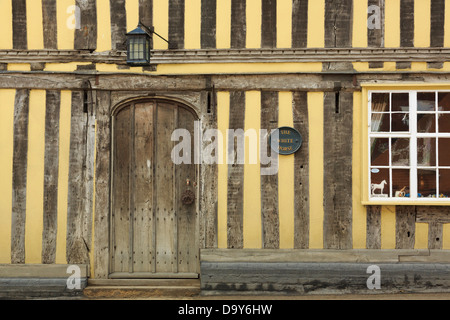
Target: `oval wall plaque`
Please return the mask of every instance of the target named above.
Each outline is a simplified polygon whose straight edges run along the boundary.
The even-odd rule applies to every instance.
[[[300,133],[296,129],[289,127],[280,127],[273,132],[270,137],[270,143],[272,150],[273,150],[281,155],[290,155],[296,153],[301,147],[303,141]]]

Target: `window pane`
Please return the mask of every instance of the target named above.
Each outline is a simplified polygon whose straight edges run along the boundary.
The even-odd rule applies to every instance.
[[[409,94],[407,93],[393,93],[392,96],[392,111],[395,112],[409,112]]]
[[[441,111],[450,111],[450,92],[440,92],[438,95],[438,110]]]
[[[418,197],[436,197],[436,169],[419,169],[418,172],[417,185],[418,183]]]
[[[418,166],[436,166],[436,138],[418,138],[417,141],[417,162]]]
[[[392,165],[395,166],[409,166],[410,160],[410,139],[406,138],[393,138],[392,141]]]
[[[418,133],[435,133],[436,131],[436,115],[434,114],[418,114],[417,117],[417,129]]]
[[[393,196],[396,197],[408,197],[410,192],[409,193],[410,185],[410,170],[408,169],[393,169],[392,172],[392,184]]]
[[[448,138],[440,138],[438,142],[439,148],[438,146],[439,157],[439,161],[438,165],[441,166],[450,166],[450,139]]]
[[[440,197],[450,197],[450,170],[444,169],[439,169],[439,189]]]
[[[445,114],[439,113],[438,116],[439,128],[439,132],[444,133],[450,133],[450,114]]]
[[[375,168],[371,170],[371,193],[372,197],[388,197],[390,192],[389,181],[390,183],[389,173],[389,169],[377,169]]]
[[[371,129],[372,132],[390,132],[390,114],[388,113],[374,113],[376,114],[372,114]]]
[[[372,93],[372,112],[389,112],[389,93]]]
[[[391,132],[409,132],[409,114],[406,114],[400,113],[398,114],[392,114],[392,123]]]
[[[372,138],[371,141],[371,165],[374,166],[389,166],[389,139],[387,138]]]
[[[417,95],[417,110],[420,111],[435,111],[436,100],[436,96],[435,92],[418,92]]]

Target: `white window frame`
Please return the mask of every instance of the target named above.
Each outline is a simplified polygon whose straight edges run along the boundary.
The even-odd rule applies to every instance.
[[[439,117],[435,116],[436,126],[436,133],[417,133],[417,92],[432,92],[436,93],[436,107],[434,111],[420,111],[419,114],[450,114],[450,111],[438,111],[438,93],[445,92],[449,93],[450,90],[432,90],[428,89],[398,90],[391,90],[387,89],[381,90],[374,90],[368,89],[368,120],[368,132],[367,136],[368,150],[368,183],[367,188],[370,202],[391,202],[395,203],[408,202],[425,202],[450,203],[450,198],[440,198],[439,181],[439,169],[450,169],[450,166],[439,166],[438,160],[439,158],[439,138],[450,138],[450,133],[439,133]],[[409,111],[409,132],[372,132],[372,93],[390,93],[390,104],[392,104],[392,93],[408,93],[410,106]],[[421,138],[436,138],[436,162],[434,166],[417,166],[417,139]],[[436,169],[436,197],[418,197],[418,189],[417,174],[419,169]],[[392,166],[392,153],[391,138],[406,138],[410,139],[410,166]],[[372,166],[371,161],[371,138],[389,138],[389,166]],[[392,185],[392,169],[406,169],[410,170],[410,197],[395,197]],[[372,178],[371,174],[373,169],[389,169],[389,184],[388,197],[373,197],[371,192]],[[388,114],[392,114],[391,107]],[[392,125],[392,121],[390,121],[390,126]]]

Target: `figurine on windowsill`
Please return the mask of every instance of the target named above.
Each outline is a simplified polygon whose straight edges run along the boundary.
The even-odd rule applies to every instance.
[[[399,191],[396,191],[395,193],[395,197],[406,197],[406,192],[404,191],[408,188],[406,186],[404,187]]]
[[[379,184],[371,184],[371,193],[373,197],[388,197],[388,195],[384,194],[383,195],[384,188],[387,183],[386,180],[384,180]],[[380,193],[377,193],[377,194],[374,192],[378,190],[380,190]]]

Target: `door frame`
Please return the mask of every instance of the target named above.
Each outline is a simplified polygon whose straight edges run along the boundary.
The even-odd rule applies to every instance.
[[[202,182],[201,175],[201,165],[196,164],[196,174],[197,178],[196,195],[196,224],[195,228],[196,232],[195,239],[197,244],[195,249],[197,252],[197,264],[196,269],[199,273],[147,273],[137,272],[133,273],[123,272],[113,272],[112,267],[112,258],[114,242],[114,225],[112,219],[114,195],[114,138],[116,116],[123,108],[131,107],[136,104],[156,102],[172,104],[184,109],[191,113],[196,121],[201,120],[195,108],[181,99],[177,99],[161,96],[154,96],[150,97],[137,97],[123,101],[111,109],[110,117],[111,121],[110,132],[110,185],[109,190],[110,196],[108,221],[109,219],[109,228],[108,271],[108,278],[113,279],[176,279],[187,279],[198,278],[200,273],[200,249],[202,248],[201,241],[201,220],[202,218],[200,201],[201,197],[201,186]]]

